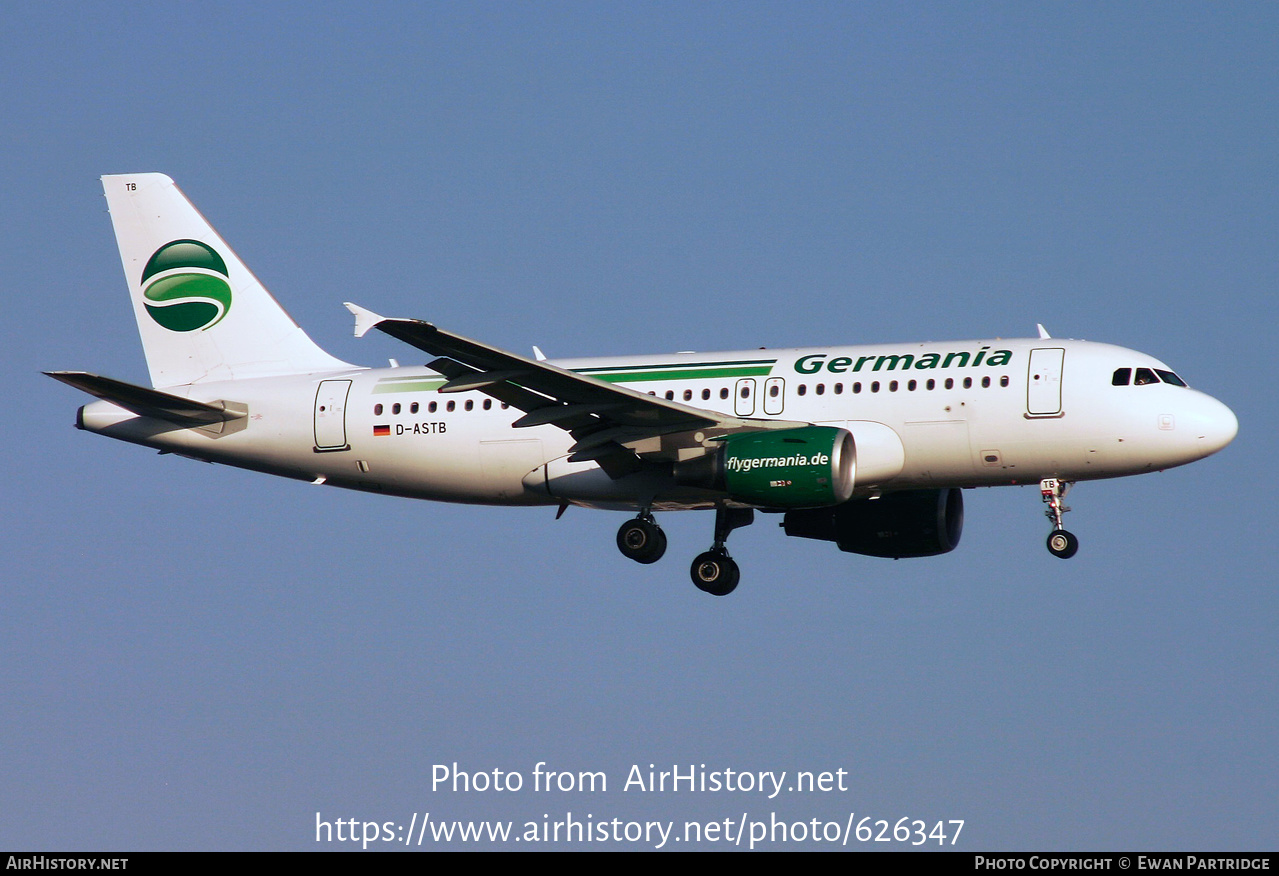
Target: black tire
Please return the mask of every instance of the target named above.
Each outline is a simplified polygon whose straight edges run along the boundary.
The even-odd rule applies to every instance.
[[[1047,548],[1053,555],[1062,559],[1069,559],[1075,555],[1079,547],[1079,542],[1076,536],[1065,530],[1056,530],[1049,534],[1047,541]]]
[[[690,571],[693,582],[698,589],[715,596],[725,596],[733,592],[740,580],[740,570],[737,564],[723,551],[708,551],[697,556],[693,562]]]
[[[642,564],[651,564],[657,562],[665,553],[667,546],[667,539],[663,531],[655,522],[641,518],[635,518],[627,521],[619,528],[616,539],[618,548],[624,556]]]

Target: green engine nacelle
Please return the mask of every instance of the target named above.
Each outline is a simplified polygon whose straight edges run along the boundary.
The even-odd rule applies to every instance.
[[[853,493],[855,466],[855,445],[851,434],[845,429],[826,426],[809,426],[795,429],[741,433],[724,437],[720,449],[697,463],[677,467],[676,476],[682,483],[720,490],[736,501],[764,507],[795,509],[827,507],[846,502]]]

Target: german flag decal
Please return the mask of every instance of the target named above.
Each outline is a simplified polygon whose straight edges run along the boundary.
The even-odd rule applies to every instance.
[[[373,425],[373,433],[375,437],[386,436],[390,435],[390,425]]]

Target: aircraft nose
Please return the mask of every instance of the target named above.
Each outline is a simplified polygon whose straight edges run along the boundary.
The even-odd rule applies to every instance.
[[[1238,419],[1231,409],[1217,399],[1204,395],[1195,419],[1194,432],[1196,444],[1201,449],[1204,456],[1217,452],[1227,446],[1236,437],[1238,429]]]

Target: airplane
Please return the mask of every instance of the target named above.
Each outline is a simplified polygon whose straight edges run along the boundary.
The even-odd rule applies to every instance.
[[[1047,549],[1061,559],[1075,555],[1079,540],[1062,526],[1063,498],[1075,482],[1160,471],[1206,457],[1231,443],[1239,425],[1231,410],[1149,355],[1109,344],[1052,338],[1041,324],[1036,338],[776,349],[559,360],[517,355],[415,319],[386,318],[350,302],[357,337],[380,330],[431,357],[422,365],[356,366],[332,357],[309,338],[170,179],[156,172],[101,177],[153,386],[145,387],[81,371],[44,372],[99,399],[78,409],[76,427],[169,453],[332,486],[443,502],[557,507],[557,518],[570,506],[634,512],[616,533],[619,552],[642,565],[659,561],[668,542],[654,514],[673,510],[714,509],[713,544],[690,565],[697,588],[718,597],[734,591],[741,574],[725,545],[731,531],[752,523],[756,512],[779,514],[785,535],[832,542],[843,552],[891,558],[934,556],[953,550],[961,538],[965,487],[1038,484],[1051,526]]]

